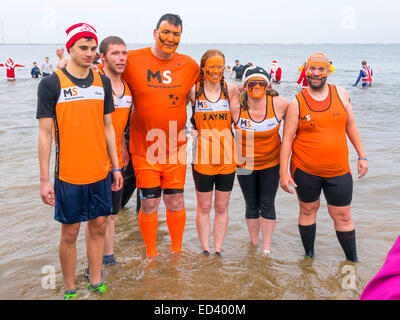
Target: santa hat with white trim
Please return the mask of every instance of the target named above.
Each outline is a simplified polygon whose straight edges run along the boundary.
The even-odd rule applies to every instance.
[[[90,25],[86,23],[79,23],[70,27],[66,30],[67,36],[66,48],[69,53],[69,51],[70,47],[78,40],[85,37],[89,37],[93,38],[98,44],[98,39],[97,37],[96,30]]]

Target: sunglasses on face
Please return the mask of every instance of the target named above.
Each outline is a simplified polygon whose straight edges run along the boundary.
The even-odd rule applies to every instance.
[[[249,88],[253,88],[257,85],[261,86],[259,87],[264,87],[264,89],[267,85],[267,82],[264,80],[252,80],[248,82],[248,86]]]

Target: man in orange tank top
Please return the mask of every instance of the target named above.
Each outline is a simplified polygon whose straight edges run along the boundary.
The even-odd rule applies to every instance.
[[[329,72],[329,60],[324,53],[314,53],[309,57],[306,67],[306,73],[309,87],[300,91],[289,105],[285,120],[281,152],[281,167],[280,171],[281,181],[281,186],[286,192],[294,193],[290,186],[295,187],[300,205],[299,222],[299,230],[305,251],[306,257],[312,258],[314,254],[314,247],[317,212],[320,206],[320,194],[323,189],[327,204],[329,213],[333,220],[338,240],[344,251],[347,260],[357,262],[355,227],[351,217],[350,208],[352,197],[353,182],[348,161],[347,136],[358,153],[358,170],[359,178],[363,177],[368,171],[367,159],[360,135],[355,121],[349,94],[344,88],[332,85],[326,83]],[[291,153],[290,169],[291,177],[288,172],[289,157]]]
[[[141,208],[139,212],[139,224],[149,257],[157,255],[156,244],[158,221],[158,210],[162,190],[164,203],[166,207],[166,219],[171,238],[171,252],[180,252],[186,217],[183,194],[186,172],[186,134],[185,130],[187,117],[186,105],[188,93],[199,77],[199,65],[190,57],[176,52],[182,34],[182,21],[178,15],[170,14],[165,14],[159,20],[153,34],[155,43],[152,47],[129,51],[126,68],[123,77],[132,91],[133,103],[135,107],[130,120],[130,150],[141,201]]]
[[[118,191],[122,186],[123,180],[119,167],[111,115],[114,110],[111,85],[108,78],[90,70],[97,46],[96,30],[88,24],[78,23],[67,30],[67,49],[70,54],[71,60],[67,67],[57,71],[40,82],[38,90],[38,104],[36,116],[39,120],[39,138],[40,194],[44,203],[55,207],[55,219],[62,223],[59,253],[65,288],[64,299],[76,298],[77,294],[74,282],[77,256],[76,242],[81,222],[88,221],[87,256],[91,272],[88,290],[97,293],[105,293],[106,287],[101,278],[101,268],[103,259],[106,218],[111,212],[111,188]],[[53,128],[56,147],[56,156],[54,188],[50,181],[49,170]],[[115,182],[111,185],[110,169],[111,164]]]
[[[112,121],[116,139],[116,145],[119,164],[119,168],[123,174],[129,161],[129,156],[127,152],[124,136],[124,132],[127,125],[132,105],[132,99],[130,89],[122,79],[122,74],[125,69],[127,57],[127,49],[124,40],[116,36],[110,36],[102,40],[99,47],[100,57],[104,64],[99,71],[110,79],[113,93],[114,105],[115,110],[112,114]],[[112,214],[107,217],[105,240],[105,245],[103,261],[103,265],[112,265],[116,263],[114,255],[114,243],[115,221],[117,215],[121,207],[121,202],[123,191],[123,187],[119,190],[112,189]],[[88,267],[85,272],[87,277],[90,272]],[[86,228],[86,237],[87,235],[88,228]]]

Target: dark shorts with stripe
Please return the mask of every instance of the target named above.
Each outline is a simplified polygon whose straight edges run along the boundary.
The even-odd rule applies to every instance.
[[[302,202],[307,203],[315,202],[320,198],[321,190],[322,190],[328,204],[334,206],[342,207],[350,205],[352,200],[353,186],[353,180],[350,172],[339,176],[326,178],[313,175],[306,172],[298,168],[297,168],[294,173],[293,179],[297,186],[296,190],[298,197]]]
[[[55,213],[54,218],[61,223],[68,224],[83,222],[94,219],[100,216],[107,216],[111,214],[112,210],[111,179],[111,174],[107,174],[109,175],[104,179],[91,184],[77,185],[56,179],[54,183],[55,195]]]
[[[118,191],[112,191],[112,213],[110,214],[114,215],[118,214],[121,208],[121,204],[123,193],[123,187]],[[111,173],[111,185],[114,181],[114,177]],[[124,176],[124,170],[121,171],[122,175]]]

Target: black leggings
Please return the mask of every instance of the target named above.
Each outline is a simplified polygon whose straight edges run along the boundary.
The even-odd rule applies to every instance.
[[[279,173],[280,165],[265,169],[252,171],[239,168],[237,174],[238,179],[246,204],[246,219],[258,219],[260,216],[266,219],[272,220],[276,220],[275,205],[275,199],[279,184]]]

